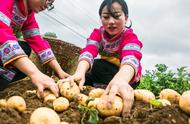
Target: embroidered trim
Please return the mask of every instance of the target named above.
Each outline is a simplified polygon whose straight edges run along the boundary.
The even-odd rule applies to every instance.
[[[24,51],[22,49],[18,43],[19,42],[12,40],[14,41],[8,40],[7,42],[0,46],[0,57],[3,63],[5,63],[13,58],[18,57],[16,56],[21,56],[26,55]]]
[[[123,48],[122,50],[135,50],[141,52],[140,46],[136,44],[132,43],[128,43],[130,44],[126,44]]]
[[[0,11],[0,21],[1,21],[8,26],[10,26],[11,21],[5,14]]]
[[[82,53],[79,57],[79,62],[80,60],[84,60],[84,59],[89,61],[91,66],[92,66],[94,60],[93,55],[89,52],[86,52]]]
[[[139,66],[139,63],[136,57],[131,55],[130,55],[128,56],[123,57],[122,62],[121,60],[121,64],[128,63],[133,65],[136,69],[136,71]]]
[[[0,67],[0,76],[9,81],[13,80],[14,76],[15,78],[16,72],[12,70],[13,71]]]
[[[41,62],[43,63],[49,60],[50,59],[55,58],[53,51],[49,48],[47,49],[42,51],[38,53],[37,53],[39,57]]]
[[[15,1],[13,8],[13,13],[12,20],[16,26],[17,25],[20,29],[22,27],[27,18],[26,16],[23,16],[17,6],[16,2]]]
[[[98,50],[100,48],[100,44],[96,41],[92,40],[88,40],[87,43],[86,47],[88,45],[95,45],[97,48]]]
[[[34,29],[27,30],[23,32],[24,37],[27,38],[39,35],[40,37],[40,33],[38,28],[34,28]]]

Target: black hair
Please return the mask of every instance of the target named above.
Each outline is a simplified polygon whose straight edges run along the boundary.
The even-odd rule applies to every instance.
[[[108,11],[111,15],[111,16],[115,17],[114,16],[112,9],[112,4],[115,2],[117,2],[121,5],[122,9],[123,13],[124,11],[125,16],[128,16],[128,7],[126,2],[124,1],[126,0],[104,0],[101,5],[99,9],[99,16],[101,16],[102,11],[105,6],[107,6]]]
[[[99,15],[101,18],[101,14],[104,7],[107,6],[108,11],[112,17],[116,18],[112,10],[112,4],[115,2],[119,3],[121,5],[122,9],[123,13],[124,11],[125,16],[128,16],[128,7],[126,2],[124,1],[126,0],[104,0],[100,6],[99,11]],[[132,25],[132,21],[130,19],[130,23],[131,23],[128,27],[129,29]]]

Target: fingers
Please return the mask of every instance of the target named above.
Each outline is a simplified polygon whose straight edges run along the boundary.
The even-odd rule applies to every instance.
[[[44,92],[43,94],[44,87],[40,85],[39,84],[38,89],[39,97],[43,98],[44,96]]]
[[[114,86],[110,89],[107,102],[109,103],[107,104],[109,109],[110,108],[112,107],[112,104],[118,91],[117,87]]]
[[[79,84],[80,91],[81,90],[85,89],[84,88],[84,84],[85,80],[81,80]]]
[[[51,84],[49,88],[56,97],[58,97],[58,92],[59,90],[56,84]]]

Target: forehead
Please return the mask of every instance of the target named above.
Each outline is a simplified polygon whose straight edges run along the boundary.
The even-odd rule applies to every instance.
[[[122,11],[122,7],[118,2],[114,2],[113,4],[112,2],[112,12],[118,12]],[[102,13],[109,13],[107,7],[108,6],[105,6],[102,11]]]

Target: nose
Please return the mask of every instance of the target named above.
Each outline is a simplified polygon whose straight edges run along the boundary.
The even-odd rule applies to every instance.
[[[110,15],[109,22],[111,24],[113,24],[115,21],[115,19],[111,16]]]

